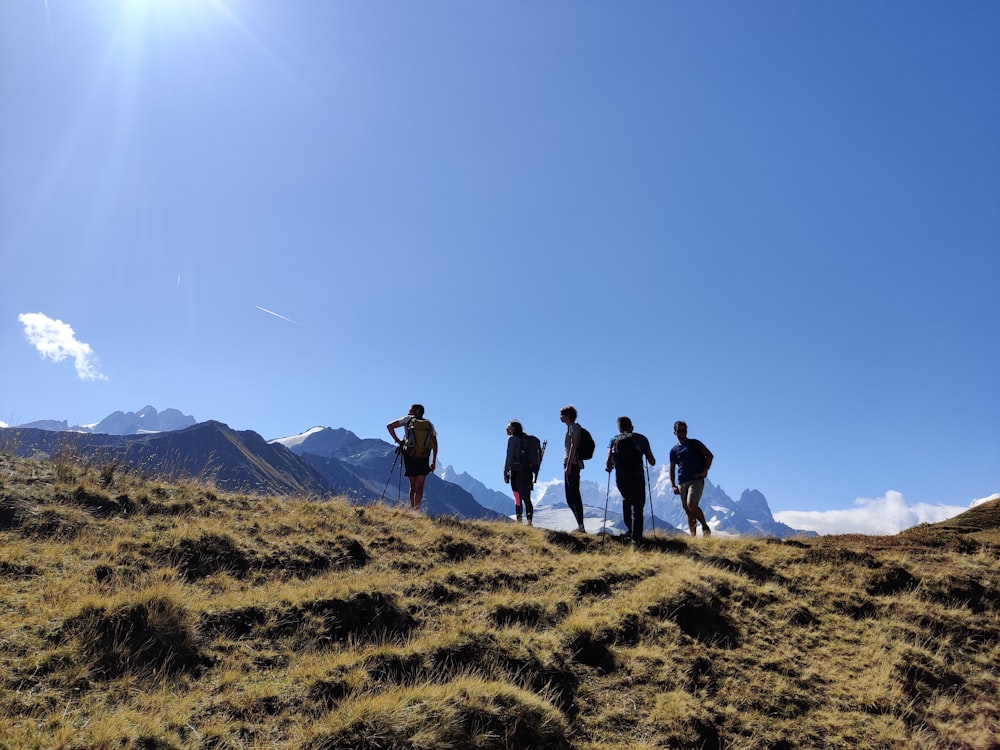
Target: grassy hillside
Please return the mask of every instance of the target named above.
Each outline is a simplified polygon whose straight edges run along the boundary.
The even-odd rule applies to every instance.
[[[789,541],[659,538],[637,553],[612,540],[497,523],[432,520],[392,508],[219,494],[207,486],[161,484],[136,478],[112,465],[90,469],[0,456],[0,748],[297,748],[446,749],[453,748],[1000,748],[1000,534],[996,502],[941,526],[924,526],[892,538],[836,537]]]

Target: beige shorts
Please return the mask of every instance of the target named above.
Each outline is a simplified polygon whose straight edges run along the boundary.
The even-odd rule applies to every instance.
[[[703,493],[704,487],[704,477],[698,479],[683,483],[679,487],[679,491],[682,507],[687,508],[697,508]]]

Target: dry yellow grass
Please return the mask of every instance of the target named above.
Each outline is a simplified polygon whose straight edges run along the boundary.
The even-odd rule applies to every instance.
[[[654,538],[646,549],[635,553],[617,542],[504,524],[429,519],[394,508],[218,494],[209,485],[148,482],[110,467],[79,468],[65,456],[53,464],[0,457],[0,748],[200,748],[435,748],[733,748],[997,748],[1000,734],[1000,510],[995,502],[951,523],[881,538],[850,536],[787,540]]]

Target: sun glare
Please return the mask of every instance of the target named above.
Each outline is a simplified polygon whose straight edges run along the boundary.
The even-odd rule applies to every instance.
[[[219,21],[238,31],[243,37],[266,53],[270,54],[242,17],[240,10],[241,0],[118,0],[127,25],[140,27],[145,30],[179,27],[205,26]]]
[[[127,17],[147,23],[184,24],[203,20],[208,16],[222,17],[231,22],[235,17],[230,0],[119,0],[121,10]]]
[[[186,25],[196,20],[210,4],[209,0],[119,0],[119,5],[121,17],[126,24],[133,27],[137,26],[146,29]]]
[[[179,11],[212,4],[211,0],[122,0],[127,6],[136,6],[149,8],[166,9],[173,11]]]

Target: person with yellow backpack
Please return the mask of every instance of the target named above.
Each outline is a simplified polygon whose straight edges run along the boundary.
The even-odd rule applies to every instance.
[[[404,473],[409,482],[409,497],[412,511],[420,511],[426,477],[435,470],[438,447],[437,435],[432,423],[424,418],[425,408],[419,404],[412,404],[406,416],[402,417],[387,424],[387,428],[403,457]],[[395,431],[400,427],[404,427],[404,438],[400,439]]]

